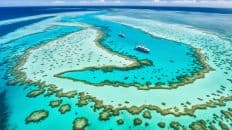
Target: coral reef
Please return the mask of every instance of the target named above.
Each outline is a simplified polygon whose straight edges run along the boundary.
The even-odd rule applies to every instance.
[[[86,118],[82,117],[78,118],[76,118],[73,122],[73,130],[84,130],[88,125],[88,120]]]
[[[39,122],[42,120],[43,120],[48,117],[49,113],[48,111],[44,110],[37,110],[39,111],[35,111],[30,114],[25,120],[27,124],[29,123],[36,122],[34,123]]]

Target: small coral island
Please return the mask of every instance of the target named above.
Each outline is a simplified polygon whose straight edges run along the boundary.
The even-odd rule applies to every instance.
[[[88,127],[88,120],[86,118],[82,117],[80,118],[76,118],[73,123],[73,130],[84,130],[87,125]]]
[[[50,101],[49,107],[50,105],[52,108],[57,107],[62,103],[62,100],[56,100],[54,101]]]
[[[43,120],[48,117],[49,113],[48,111],[44,110],[37,110],[39,111],[35,111],[30,114],[26,119],[27,120],[25,120],[27,124],[30,123],[36,122],[34,123],[39,122],[42,120]]]
[[[69,104],[66,104],[62,105],[59,109],[59,110],[61,114],[65,114],[67,112],[71,110],[71,106]]]

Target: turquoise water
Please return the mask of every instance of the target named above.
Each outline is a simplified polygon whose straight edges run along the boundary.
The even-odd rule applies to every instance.
[[[30,98],[26,97],[27,93],[38,88],[27,84],[22,85],[18,84],[14,86],[8,86],[7,81],[12,78],[10,70],[12,69],[18,60],[18,57],[24,53],[28,49],[43,44],[81,29],[80,27],[68,26],[51,26],[49,29],[36,33],[24,36],[17,39],[10,37],[12,41],[5,43],[0,42],[0,93],[5,90],[6,94],[5,98],[0,96],[0,102],[5,104],[7,108],[0,107],[0,130],[71,130],[73,120],[78,117],[87,117],[89,124],[86,129],[91,130],[157,130],[162,129],[156,124],[162,121],[166,123],[166,127],[163,129],[173,129],[168,125],[172,121],[177,121],[184,125],[184,128],[189,129],[189,125],[191,122],[203,119],[203,120],[207,121],[207,127],[214,119],[217,114],[219,117],[214,124],[218,129],[220,129],[218,122],[223,120],[231,129],[231,120],[225,119],[220,110],[228,110],[232,105],[232,101],[228,102],[223,106],[218,106],[214,108],[209,108],[195,111],[195,117],[185,116],[176,117],[170,114],[165,116],[155,111],[151,111],[152,119],[146,119],[142,117],[142,113],[136,115],[132,115],[126,111],[121,111],[119,116],[112,117],[106,121],[99,121],[99,114],[102,110],[93,110],[94,103],[90,103],[86,106],[82,107],[78,107],[76,104],[79,99],[78,95],[71,99],[66,98],[59,98],[53,95],[49,97],[42,95],[35,98]],[[137,29],[109,21],[104,21],[96,18],[95,14],[76,17],[66,17],[61,20],[63,22],[77,22],[75,21],[86,23],[96,26],[105,33],[105,37],[101,40],[101,44],[111,50],[123,55],[134,58],[141,61],[145,59],[153,61],[153,66],[146,66],[126,71],[115,69],[111,72],[105,72],[100,69],[96,70],[91,70],[79,71],[63,74],[66,77],[83,80],[93,83],[100,83],[105,80],[115,81],[119,81],[127,84],[137,82],[143,85],[148,81],[149,81],[153,84],[160,82],[167,84],[171,82],[178,82],[177,76],[191,75],[197,72],[202,68],[195,56],[195,50],[191,47],[185,44],[153,37]],[[40,122],[36,123],[25,124],[25,118],[32,112],[41,109],[49,110],[49,117]],[[71,111],[61,115],[57,108],[51,108],[48,103],[58,99],[63,99],[63,104],[67,103],[71,105]],[[139,52],[134,50],[134,48],[137,44],[141,44],[151,49],[149,54]],[[137,116],[144,122],[138,126],[134,126],[133,121]],[[186,89],[188,93],[200,93],[203,91],[210,91],[210,85],[203,90],[191,92],[191,89]],[[118,125],[116,121],[119,119],[124,119],[124,125]],[[114,94],[114,90],[105,94],[109,97]],[[126,37],[121,39],[118,35],[120,33],[124,33]],[[163,100],[162,93],[158,99],[153,98],[149,100]],[[124,97],[130,89],[128,87],[128,91],[122,91],[122,97]],[[225,23],[229,16],[223,16],[218,15],[223,18]],[[212,81],[212,85],[221,81],[216,79]],[[231,88],[231,84],[226,84],[222,83],[227,88]],[[170,93],[177,90],[168,90],[164,93]],[[170,100],[175,104],[176,98],[174,97]],[[211,17],[213,23],[216,21],[214,17]],[[219,97],[217,96],[211,96],[211,99]],[[226,59],[224,64],[230,63]],[[208,98],[202,97],[205,102]],[[147,93],[141,92],[140,96]],[[149,123],[149,125],[145,127],[145,123]],[[5,124],[4,129],[2,126],[3,122]],[[229,68],[227,72],[231,75]],[[180,95],[176,95],[176,97],[182,96],[181,93]],[[220,53],[215,54],[220,57]],[[230,48],[224,52],[227,53]],[[155,92],[160,90],[151,90]],[[227,96],[232,94],[223,94]],[[192,25],[200,24],[199,22]],[[210,26],[207,23],[207,28]],[[138,101],[138,98],[133,99]],[[19,29],[23,29],[21,26]],[[199,86],[193,86],[197,88]],[[229,57],[231,57],[228,52]],[[65,86],[70,87],[65,84]],[[195,97],[190,97],[194,99]],[[217,50],[221,51],[225,50]]]
[[[232,23],[227,21],[231,21],[232,19],[231,14],[223,14],[219,15],[216,13],[210,13],[212,14],[201,12],[196,13],[192,12],[174,11],[159,11],[147,10],[139,11],[136,13],[138,14],[133,16],[134,12],[133,10],[129,10],[125,11],[115,11],[111,14],[113,15],[118,14],[120,15],[131,16],[138,18],[147,19],[157,20],[158,21],[171,23],[178,24],[189,25],[206,30],[208,30],[212,32],[221,33],[226,36],[231,37],[232,35],[232,31],[231,33],[232,27]]]
[[[27,115],[30,111],[26,111],[30,109],[31,109],[30,105],[39,107],[40,106],[37,102],[37,105],[32,105],[35,103],[28,104],[22,101],[27,100],[29,99],[25,97],[27,92],[27,91],[24,90],[29,87],[30,89],[28,90],[31,90],[35,87],[31,86],[22,86],[18,85],[14,86],[9,86],[14,88],[10,89],[7,89],[3,86],[6,86],[8,80],[13,78],[15,78],[11,76],[10,71],[15,64],[18,59],[18,56],[22,54],[25,50],[34,46],[37,46],[47,42],[58,38],[66,35],[75,31],[80,30],[80,28],[78,27],[58,26],[54,26],[42,32],[33,34],[22,37],[3,44],[0,48],[0,69],[1,73],[0,74],[1,78],[0,87],[0,92],[4,91],[4,88],[6,93],[5,102],[8,109],[7,112],[12,114],[13,117],[12,117],[8,119],[8,117],[2,117],[0,118],[4,118],[0,120],[5,121],[10,120],[7,122],[14,123],[12,124],[7,124],[8,128],[6,129],[24,129],[22,128],[18,128],[18,127],[17,123],[24,124],[24,120]],[[29,106],[27,107],[21,107],[23,103],[23,106]],[[40,99],[40,103],[42,103],[43,99],[42,102]],[[23,109],[25,113],[22,112]],[[17,98],[20,97],[22,98]],[[16,117],[13,116],[15,115]]]
[[[102,40],[100,44],[109,49],[120,54],[140,60],[148,60],[152,61],[153,65],[151,66],[143,66],[139,68],[126,70],[127,71],[114,68],[112,72],[106,72],[101,69],[90,69],[79,71],[74,71],[65,73],[61,75],[62,77],[85,81],[92,83],[101,83],[105,81],[116,82],[127,84],[131,84],[136,83],[141,85],[145,85],[148,83],[155,85],[161,83],[167,85],[174,82],[178,82],[180,77],[187,76],[191,76],[202,68],[196,56],[195,51],[192,47],[185,44],[158,38],[152,36],[140,30],[134,28],[109,21],[105,21],[98,19],[94,15],[90,14],[75,18],[64,18],[62,21],[70,22],[75,21],[86,23],[93,25],[97,27],[104,32],[105,36]],[[136,45],[143,45],[150,49],[149,53],[140,52],[134,49]],[[120,37],[117,35],[121,33],[125,34],[125,38]]]
[[[17,56],[21,54],[27,49],[31,47],[36,46],[40,44],[45,43],[52,40],[78,30],[81,28],[75,27],[59,26],[55,26],[43,32],[29,35],[22,37],[18,39],[13,40],[7,43],[6,43],[0,47],[0,55],[2,55],[0,58],[1,64],[3,67],[6,63],[10,62],[9,60],[16,62],[11,58],[17,58]],[[2,74],[4,74],[3,72]],[[12,55],[13,54],[15,55]]]

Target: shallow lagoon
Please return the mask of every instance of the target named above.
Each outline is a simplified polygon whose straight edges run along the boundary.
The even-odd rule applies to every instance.
[[[195,50],[190,46],[185,44],[158,38],[148,34],[142,31],[128,26],[124,26],[120,24],[102,20],[98,19],[93,15],[87,15],[82,17],[72,18],[66,18],[62,21],[75,21],[87,23],[96,26],[100,29],[103,30],[106,37],[101,40],[101,44],[108,49],[118,53],[124,55],[137,59],[138,61],[143,60],[149,60],[153,65],[145,65],[138,68],[130,68],[123,70],[115,68],[109,72],[105,72],[101,69],[97,69],[95,70],[90,68],[76,72],[68,72],[61,75],[62,77],[69,78],[76,80],[80,80],[96,84],[100,84],[105,81],[114,82],[119,82],[123,84],[134,84],[136,83],[142,86],[149,84],[153,86],[160,84],[168,85],[172,82],[180,82],[177,77],[191,76],[202,68],[202,66],[199,62],[197,58]],[[136,45],[143,45],[151,50],[149,53],[140,52],[134,49]],[[125,34],[125,37],[123,38],[118,35],[121,33]]]

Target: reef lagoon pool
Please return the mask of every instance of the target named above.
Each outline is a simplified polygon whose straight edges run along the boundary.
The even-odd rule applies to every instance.
[[[231,9],[183,8],[165,7],[161,8],[133,7],[35,7],[30,11],[32,7],[0,8],[0,47],[0,106],[0,130],[87,130],[160,130],[165,129],[182,130],[213,130],[217,129],[230,130],[232,126],[232,30],[232,13]],[[16,16],[15,12],[19,12]]]

